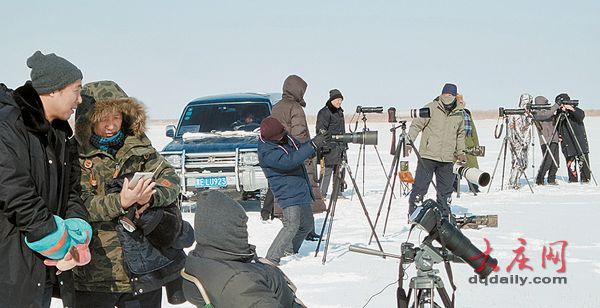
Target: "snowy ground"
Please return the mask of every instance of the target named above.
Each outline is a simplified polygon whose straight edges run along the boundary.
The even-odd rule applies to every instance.
[[[598,288],[600,284],[600,233],[596,228],[600,211],[600,189],[593,184],[566,184],[566,170],[562,154],[559,172],[559,186],[533,186],[533,195],[526,185],[519,191],[500,189],[501,161],[489,194],[484,192],[477,196],[465,193],[453,200],[454,210],[476,214],[498,214],[500,227],[463,231],[480,250],[485,250],[484,238],[488,239],[492,248],[491,255],[498,259],[500,270],[489,277],[528,278],[524,285],[510,284],[471,284],[468,279],[474,276],[473,269],[465,264],[453,264],[454,281],[457,287],[455,307],[600,307]],[[349,252],[347,246],[354,244],[366,246],[369,240],[370,230],[360,203],[347,192],[348,199],[338,201],[326,265],[321,265],[322,249],[318,257],[314,257],[316,242],[305,242],[298,255],[282,259],[282,268],[298,286],[298,296],[310,307],[363,307],[372,295],[382,292],[370,300],[368,307],[397,307],[395,298],[398,275],[398,260],[381,258]],[[391,137],[388,123],[372,123],[370,129],[379,131],[379,151],[386,170],[382,169],[373,146],[366,146],[366,172],[355,170],[359,145],[350,145],[349,160],[370,215],[374,221],[383,193],[385,180],[393,156],[389,154]],[[400,254],[400,243],[407,240],[409,227],[407,223],[407,197],[401,197],[397,188],[396,198],[392,203],[386,234],[379,237],[385,252]],[[264,256],[281,223],[277,221],[262,223],[258,212],[249,212],[249,228],[250,242],[257,246],[258,255]],[[497,120],[481,120],[476,123],[482,145],[487,147],[486,157],[479,159],[481,169],[492,174],[502,140],[493,139],[493,131]],[[555,273],[561,265],[546,260],[546,270],[541,265],[543,247],[561,248],[549,243],[562,240],[569,242],[565,249],[566,273]],[[590,143],[592,172],[600,172],[600,146],[596,143],[600,138],[596,134],[600,129],[600,118],[587,118],[586,123]],[[521,246],[518,237],[527,240],[524,253],[533,271],[518,268],[518,263],[507,273],[507,267],[516,255],[513,251]],[[164,135],[164,126],[150,126],[150,137],[159,150],[169,140]],[[533,284],[534,277],[549,279],[562,276],[567,279],[567,284]],[[436,265],[447,289],[451,290],[442,265]],[[541,152],[536,135],[535,168],[539,166]],[[414,265],[410,265],[404,284],[406,288],[411,277],[415,274]],[[418,245],[419,239],[426,235],[413,231],[410,241]],[[315,215],[317,230],[321,228],[325,214]],[[386,203],[377,229],[380,235],[387,207]],[[417,165],[414,156],[409,159],[412,172]],[[533,180],[531,157],[527,176]],[[193,222],[193,214],[185,214],[185,219]],[[429,196],[436,197],[432,186]],[[369,247],[374,249],[378,246],[373,242]],[[381,292],[388,283],[393,285]],[[361,184],[364,175],[365,190]]]

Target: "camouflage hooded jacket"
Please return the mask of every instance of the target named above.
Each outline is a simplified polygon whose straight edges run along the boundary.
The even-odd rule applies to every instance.
[[[155,172],[154,179],[156,192],[153,196],[151,207],[164,207],[176,201],[179,193],[178,178],[172,166],[154,149],[145,133],[146,116],[144,105],[133,98],[129,98],[114,82],[113,87],[120,91],[99,92],[97,87],[84,87],[82,94],[84,101],[78,110],[76,121],[76,135],[80,148],[79,160],[82,172],[81,181],[81,196],[88,211],[93,231],[93,236],[90,246],[92,260],[88,265],[75,269],[76,290],[84,291],[107,292],[132,292],[135,279],[124,264],[122,246],[118,238],[116,229],[119,217],[125,213],[121,206],[119,193],[106,192],[108,186],[117,178],[125,174],[137,172]],[[97,121],[96,117],[110,110],[117,110],[123,114],[122,130],[126,137],[123,145],[114,156],[93,146],[90,142],[92,131],[92,122]],[[90,96],[98,98],[96,104]]]

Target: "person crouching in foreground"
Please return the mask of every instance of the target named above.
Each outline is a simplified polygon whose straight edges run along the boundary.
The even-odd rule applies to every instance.
[[[231,198],[220,191],[210,190],[200,194],[194,221],[196,245],[187,258],[185,267],[183,288],[186,299],[191,303],[199,307],[205,307],[209,303],[215,307],[234,307],[238,308],[253,307],[304,307],[300,300],[295,297],[295,287],[278,267],[263,258],[258,258],[255,251],[255,246],[248,244],[247,224],[248,218],[242,206]],[[199,290],[198,285],[206,292],[203,296]]]
[[[283,256],[297,253],[307,234],[313,229],[314,223],[311,206],[314,198],[306,169],[303,162],[308,158],[315,154],[315,149],[324,146],[331,137],[327,134],[321,134],[302,144],[287,134],[282,124],[276,118],[268,117],[261,122],[261,134],[258,144],[258,150],[259,162],[268,180],[271,189],[276,200],[283,211],[283,227],[275,238],[267,253],[267,259],[278,264]]]

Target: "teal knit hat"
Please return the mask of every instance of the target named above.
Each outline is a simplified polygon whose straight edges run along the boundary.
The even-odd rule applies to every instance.
[[[32,85],[39,94],[44,94],[59,90],[72,83],[83,78],[82,72],[74,65],[70,62],[63,58],[58,56],[53,53],[45,55],[38,50],[32,56],[27,59],[27,65],[31,70],[31,77]]]

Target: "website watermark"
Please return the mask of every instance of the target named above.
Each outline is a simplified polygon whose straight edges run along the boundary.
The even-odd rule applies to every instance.
[[[481,266],[475,272],[479,272],[484,269],[484,265],[493,266],[494,274],[482,279],[477,274],[468,279],[469,284],[478,284],[486,286],[495,285],[515,285],[519,286],[532,285],[567,285],[568,279],[564,276],[567,267],[566,250],[568,243],[565,239],[544,244],[541,250],[541,255],[533,256],[531,260],[526,252],[527,241],[523,238],[517,238],[519,246],[511,251],[515,254],[511,261],[506,267],[502,267],[498,264],[490,262],[489,257],[492,247],[488,239],[484,238],[486,245],[486,250],[480,254],[470,258],[470,260],[483,259]],[[554,276],[536,276],[513,274],[517,271],[523,273],[534,273],[534,268],[539,265],[538,270],[547,271],[553,271],[559,275]],[[506,275],[499,274],[503,268],[506,272]]]
[[[469,284],[478,284],[487,286],[494,285],[515,285],[519,286],[530,285],[566,285],[568,281],[567,277],[561,276],[544,276],[528,277],[516,275],[503,276],[501,275],[495,275],[484,278],[479,278],[476,274],[468,279]]]

